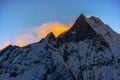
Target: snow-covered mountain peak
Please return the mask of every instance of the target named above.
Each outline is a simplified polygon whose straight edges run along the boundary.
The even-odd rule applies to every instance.
[[[81,14],[77,19],[75,23],[79,24],[80,22],[84,21],[86,17],[85,16],[84,14]]]
[[[50,40],[52,39],[55,39],[55,36],[53,32],[51,32],[44,38]]]
[[[11,45],[9,45],[4,48],[5,49],[0,50],[0,52],[3,52],[8,50],[14,46]]]
[[[113,31],[98,18],[95,17],[87,18],[82,14],[76,21],[74,25],[71,28],[71,29],[61,34],[61,35],[57,37],[56,38],[52,32],[47,35],[47,36],[40,41],[26,46],[24,47],[19,47],[10,45],[4,49],[0,51],[0,80],[120,80],[120,58],[119,53],[120,45],[118,41],[120,40],[114,31]]]
[[[88,19],[90,19],[95,23],[99,24],[100,25],[104,25],[103,21],[99,18],[94,16],[92,16]]]
[[[99,34],[105,35],[107,33],[112,31],[109,26],[106,25],[102,22],[103,21],[98,18],[93,16],[89,18],[87,18],[85,19],[90,26]]]
[[[53,32],[51,32],[44,38],[43,38],[42,42],[43,40],[47,42],[51,42],[56,40],[56,38]]]
[[[70,30],[69,28],[69,30],[62,34],[58,37],[58,41],[65,42],[69,42],[74,41],[79,42],[80,40],[84,41],[82,40],[94,38],[96,35],[96,31],[92,29],[92,28],[88,23],[86,20],[86,18],[82,13],[79,18],[76,20],[74,24],[71,28]]]
[[[93,29],[99,34],[103,36],[106,41],[108,42],[111,47],[112,50],[116,56],[120,57],[120,51],[119,53],[120,45],[119,47],[120,43],[120,35],[118,34],[114,31],[107,25],[103,23],[103,22],[100,18],[92,16],[92,17],[84,19],[87,21],[87,22],[92,28]]]

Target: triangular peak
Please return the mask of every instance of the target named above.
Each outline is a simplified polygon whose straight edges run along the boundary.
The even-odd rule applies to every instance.
[[[84,20],[86,19],[84,18],[86,18],[84,14],[81,14],[77,19],[75,23],[78,23]]]

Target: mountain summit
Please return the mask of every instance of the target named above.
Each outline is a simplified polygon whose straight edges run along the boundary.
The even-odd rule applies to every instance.
[[[58,41],[59,40],[63,42],[67,42],[65,41],[69,42],[74,41],[79,42],[81,39],[82,41],[88,38],[90,39],[95,37],[96,33],[92,28],[87,22],[85,19],[87,18],[82,14],[81,14],[78,19],[77,19],[75,23],[70,30],[63,34],[58,37]]]
[[[120,46],[120,35],[115,32],[107,25],[102,22],[99,18],[92,16],[89,18],[86,17],[82,14],[81,14],[72,27],[67,31],[63,33],[56,38],[52,32],[46,36],[47,37],[38,42],[28,45],[24,47],[19,47],[10,45],[4,49],[0,51],[0,80],[120,80],[120,50],[119,52]]]

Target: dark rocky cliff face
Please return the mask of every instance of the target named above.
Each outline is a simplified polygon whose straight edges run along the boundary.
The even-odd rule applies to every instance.
[[[68,31],[62,34],[58,37],[58,42],[63,42],[61,43],[74,41],[79,42],[81,40],[82,41],[86,39],[90,39],[94,38],[97,34],[87,22],[85,19],[85,17],[82,13],[76,21],[72,28]]]

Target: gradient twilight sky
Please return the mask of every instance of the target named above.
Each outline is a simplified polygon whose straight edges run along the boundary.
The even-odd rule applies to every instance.
[[[98,16],[98,17],[102,19],[104,23],[108,24],[113,29],[117,32],[120,33],[120,0],[0,0],[0,45],[1,45],[8,41],[13,42],[14,38],[15,38],[31,29],[46,23],[51,22],[55,22],[57,21],[64,24],[68,24],[74,22],[78,16],[82,13],[89,16],[90,15]]]

